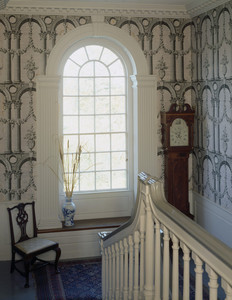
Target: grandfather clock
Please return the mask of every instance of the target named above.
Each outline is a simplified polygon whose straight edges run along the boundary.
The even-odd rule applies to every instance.
[[[162,138],[162,142],[164,151],[165,165],[165,182],[164,184],[166,197],[169,203],[173,205],[183,213],[191,218],[193,218],[189,210],[189,199],[188,195],[189,191],[188,186],[188,163],[189,155],[193,148],[193,135],[194,115],[195,111],[191,108],[189,104],[178,105],[176,104],[172,104],[168,112],[161,112]]]

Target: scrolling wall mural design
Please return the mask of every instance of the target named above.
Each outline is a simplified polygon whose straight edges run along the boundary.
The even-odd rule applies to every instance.
[[[127,32],[136,39],[144,53],[149,67],[150,73],[158,76],[158,105],[160,111],[167,110],[171,103],[188,103],[194,106],[196,111],[194,135],[195,139],[194,151],[192,155],[192,171],[190,177],[190,187],[232,213],[232,79],[231,75],[232,67],[232,0],[225,4],[191,19],[150,18],[111,16],[105,17],[105,22]],[[0,15],[0,38],[2,42],[0,50],[0,201],[28,199],[36,198],[36,177],[35,173],[36,161],[36,136],[35,132],[36,126],[35,94],[36,90],[35,77],[39,74],[45,74],[46,62],[50,52],[58,40],[69,31],[77,27],[91,22],[91,17],[75,16],[66,17],[42,15],[38,16],[16,15]],[[162,154],[159,161],[162,163]]]

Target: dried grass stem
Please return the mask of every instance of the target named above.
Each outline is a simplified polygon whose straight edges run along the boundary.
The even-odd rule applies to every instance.
[[[70,152],[70,149],[69,140],[67,140],[67,153],[64,153],[63,143],[59,143],[59,154],[61,163],[62,179],[63,177],[64,186],[66,197],[72,197],[73,191],[75,187],[75,185],[78,179],[78,172],[77,172],[79,167],[81,154],[82,152],[82,146],[78,144],[76,151],[73,153]]]

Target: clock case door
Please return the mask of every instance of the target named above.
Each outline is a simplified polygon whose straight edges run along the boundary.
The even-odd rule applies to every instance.
[[[189,155],[193,148],[193,133],[194,117],[195,111],[187,104],[181,107],[176,104],[172,104],[168,112],[162,112],[161,114],[162,136],[162,140],[164,156],[165,170],[164,174],[165,178],[165,195],[169,203],[176,207],[186,215],[193,218],[189,211],[189,206],[188,195],[189,191],[188,184],[189,186],[188,179],[189,176],[188,171],[188,163]],[[170,139],[170,129],[174,120],[179,118],[183,119],[186,123],[188,127],[188,145],[184,146],[171,146]]]

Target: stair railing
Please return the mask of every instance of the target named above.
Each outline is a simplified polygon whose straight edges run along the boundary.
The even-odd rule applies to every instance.
[[[210,234],[167,202],[164,196],[162,183],[145,173],[140,173],[138,177],[138,190],[135,208],[129,221],[111,233],[101,239],[102,259],[102,299],[124,299],[167,300],[171,299],[176,300],[182,299],[187,300],[203,300],[203,291],[204,283],[203,272],[208,276],[207,289],[204,293],[209,293],[206,299],[215,300],[220,299],[218,292],[219,282],[222,289],[223,299],[232,300],[232,249],[228,247]],[[190,279],[194,274],[194,296],[192,296],[190,286]]]

